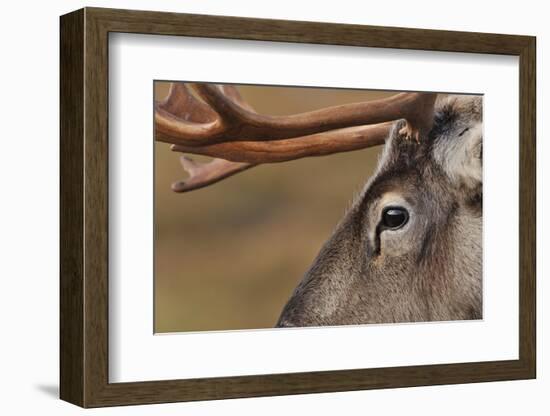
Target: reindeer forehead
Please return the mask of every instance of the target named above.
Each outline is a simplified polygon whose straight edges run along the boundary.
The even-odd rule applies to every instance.
[[[459,136],[465,128],[470,128],[482,121],[482,98],[478,96],[455,95],[438,99],[435,110],[433,127],[428,136],[421,139],[420,143],[406,139],[398,133],[404,125],[404,121],[400,121],[395,124],[391,131],[378,167],[378,174],[386,171],[418,170],[427,165],[429,161],[433,159],[433,153],[437,151],[438,147],[445,146],[449,140],[460,140]]]
[[[437,102],[433,128],[428,137],[421,139],[420,143],[405,138],[398,133],[404,125],[404,121],[400,121],[395,124],[391,131],[378,164],[378,168],[365,189],[363,199],[374,200],[389,192],[398,192],[402,194],[413,192],[417,194],[434,186],[438,187],[445,187],[447,178],[439,156],[442,149],[462,139],[461,133],[467,128],[472,128],[480,123],[482,116],[482,102],[480,96],[452,96],[442,98]]]

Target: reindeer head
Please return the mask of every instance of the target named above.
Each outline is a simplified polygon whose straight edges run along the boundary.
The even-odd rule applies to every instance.
[[[377,170],[358,197],[330,240],[325,245],[282,312],[277,326],[307,326],[472,319],[481,318],[482,247],[481,106],[480,98],[452,97],[438,105],[434,125],[427,140],[415,143],[405,139],[399,134],[400,123],[393,129],[387,142]]]
[[[353,150],[386,143],[378,168],[321,251],[284,308],[276,326],[309,326],[470,319],[481,318],[482,148],[481,98],[461,96],[438,97],[427,93],[403,93],[384,100],[339,106],[293,116],[273,117],[257,114],[242,99],[234,87],[208,84],[180,84],[173,84],[168,99],[156,104],[156,139],[174,144],[173,150],[213,156],[212,162],[200,164],[182,155],[182,164],[191,178],[173,185],[174,191],[183,192],[209,185],[255,165]],[[191,87],[203,102],[189,92]]]

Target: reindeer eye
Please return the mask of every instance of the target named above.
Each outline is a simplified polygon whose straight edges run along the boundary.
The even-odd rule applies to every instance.
[[[405,208],[399,207],[388,207],[383,210],[382,216],[382,223],[385,228],[392,229],[396,229],[400,228],[406,224],[409,218],[408,212]]]

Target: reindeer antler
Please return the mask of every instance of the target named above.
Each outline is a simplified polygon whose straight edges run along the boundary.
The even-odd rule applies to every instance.
[[[183,167],[191,177],[187,180],[175,183],[171,188],[177,192],[184,192],[206,186],[262,163],[272,163],[288,161],[310,156],[319,156],[365,148],[384,143],[394,120],[405,119],[407,123],[400,133],[417,141],[431,129],[433,121],[433,110],[437,93],[400,93],[385,99],[341,105],[289,116],[269,116],[256,113],[242,98],[235,87],[227,85],[184,83],[172,83],[168,96],[164,101],[155,103],[156,140],[171,143],[174,151],[211,156],[214,160],[207,163],[200,163],[184,156],[181,160]],[[191,90],[204,101],[200,100],[193,95]]]

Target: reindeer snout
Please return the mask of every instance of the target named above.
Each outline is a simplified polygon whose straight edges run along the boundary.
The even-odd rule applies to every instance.
[[[286,319],[279,319],[279,320],[276,325],[276,327],[283,328],[296,327],[298,326],[291,321]]]
[[[300,327],[305,326],[303,320],[299,320],[301,315],[298,310],[297,305],[296,298],[293,296],[285,306],[277,322],[276,327],[283,328]]]

